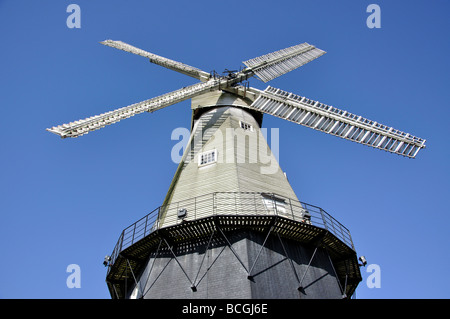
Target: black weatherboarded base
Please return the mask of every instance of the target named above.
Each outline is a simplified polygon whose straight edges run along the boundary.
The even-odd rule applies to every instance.
[[[248,298],[350,298],[361,279],[358,263],[355,251],[325,229],[278,216],[246,216],[212,216],[157,230],[121,251],[110,268],[107,277],[108,287],[113,298],[211,298],[215,299]]]

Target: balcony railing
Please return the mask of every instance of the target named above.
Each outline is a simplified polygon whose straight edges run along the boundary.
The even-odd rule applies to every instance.
[[[337,237],[348,246],[354,250],[352,239],[348,229],[320,207],[270,193],[242,192],[222,192],[218,193],[211,193],[183,201],[161,206],[123,230],[111,255],[111,264],[113,264],[120,252],[155,231],[162,228],[176,225],[188,221],[216,215],[252,215],[271,216],[276,215],[325,229]]]

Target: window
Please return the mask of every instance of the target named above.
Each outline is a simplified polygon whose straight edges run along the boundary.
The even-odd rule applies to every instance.
[[[251,124],[244,122],[240,121],[240,127],[245,130],[253,131],[253,126]]]
[[[277,213],[281,213],[285,214],[286,212],[286,203],[284,199],[274,196],[270,194],[264,194],[262,195],[263,199],[263,202],[267,210],[271,212]]]
[[[198,156],[198,166],[202,166],[210,164],[217,162],[217,150],[213,150],[201,153]]]

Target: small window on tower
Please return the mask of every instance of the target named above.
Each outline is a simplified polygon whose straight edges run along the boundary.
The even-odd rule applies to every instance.
[[[263,202],[266,208],[269,212],[286,214],[286,203],[285,199],[281,198],[278,197],[271,194],[262,194],[262,196]]]
[[[240,127],[245,130],[253,131],[253,126],[251,124],[241,121],[240,122]]]
[[[207,165],[210,164],[217,162],[217,150],[213,150],[201,153],[198,156],[198,165],[201,166]]]

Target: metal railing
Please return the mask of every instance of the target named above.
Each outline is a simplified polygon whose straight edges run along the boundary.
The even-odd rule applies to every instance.
[[[120,252],[156,230],[189,221],[216,215],[250,215],[271,216],[276,215],[322,228],[333,234],[348,246],[354,250],[352,239],[348,229],[320,207],[302,202],[275,194],[269,193],[245,192],[216,192],[159,207],[123,230],[111,255],[110,263],[113,264]]]

